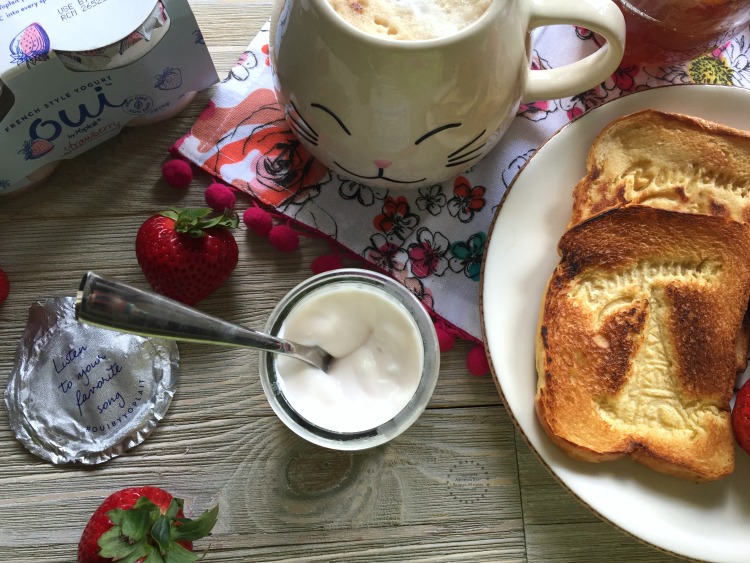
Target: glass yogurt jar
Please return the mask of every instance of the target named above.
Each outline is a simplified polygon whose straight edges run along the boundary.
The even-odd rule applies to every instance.
[[[396,437],[412,425],[426,408],[436,385],[440,361],[438,341],[434,326],[426,310],[414,295],[398,282],[384,275],[367,270],[343,269],[316,275],[294,288],[274,309],[265,327],[267,333],[304,344],[320,346],[334,357],[325,373],[294,358],[266,352],[260,352],[260,372],[262,385],[271,406],[280,419],[296,434],[315,444],[337,450],[360,450],[380,445]]]

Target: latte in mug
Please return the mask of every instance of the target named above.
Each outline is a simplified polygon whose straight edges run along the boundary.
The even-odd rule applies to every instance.
[[[347,22],[364,32],[374,36],[398,40],[423,40],[452,35],[475,21],[485,12],[493,0],[327,0],[336,12]]]

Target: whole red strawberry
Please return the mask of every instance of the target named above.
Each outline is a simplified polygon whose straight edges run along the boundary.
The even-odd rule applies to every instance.
[[[136,254],[138,262],[148,282],[156,292],[186,304],[193,305],[207,297],[219,288],[234,270],[238,261],[238,248],[235,238],[229,229],[236,227],[240,221],[237,214],[229,210],[217,215],[209,208],[193,209],[175,209],[150,217],[141,225],[136,238]]]
[[[735,398],[735,403],[732,412],[732,422],[735,438],[742,449],[750,454],[750,379],[740,389]]]
[[[208,536],[217,519],[218,506],[205,512],[195,520],[184,518],[182,499],[176,499],[168,492],[157,487],[144,486],[122,489],[107,497],[90,518],[82,534],[78,548],[78,563],[103,563],[124,559],[134,562],[147,561],[162,562],[170,561],[190,563],[199,559],[193,552],[192,541]]]
[[[4,271],[0,268],[0,306],[6,300],[9,294],[10,290],[10,283],[8,278]]]

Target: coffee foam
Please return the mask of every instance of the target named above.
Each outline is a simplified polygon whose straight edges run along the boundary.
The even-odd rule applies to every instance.
[[[451,35],[475,21],[487,10],[492,0],[327,0],[337,13],[349,23],[368,34],[398,40],[418,40],[431,39]]]

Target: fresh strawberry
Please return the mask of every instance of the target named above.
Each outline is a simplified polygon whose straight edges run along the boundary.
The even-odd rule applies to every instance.
[[[732,422],[735,438],[742,449],[750,454],[750,380],[747,380],[736,395],[734,407],[732,411]]]
[[[238,261],[238,248],[235,238],[229,229],[238,226],[239,218],[235,212],[228,210],[221,214],[216,214],[209,208],[175,209],[150,217],[141,225],[136,238],[136,254],[138,262],[147,280],[156,292],[186,304],[193,305],[205,298],[218,289],[234,270]]]
[[[9,294],[10,290],[10,283],[8,278],[5,272],[0,268],[0,306],[6,300]]]
[[[156,487],[144,486],[123,489],[108,496],[92,515],[83,532],[78,547],[78,563],[105,563],[111,561],[127,560],[134,563],[145,561],[160,563],[171,561],[182,563],[197,561],[198,557],[193,553],[193,541],[209,535],[217,519],[218,505],[193,520],[184,517],[182,499],[176,499],[169,492]]]

